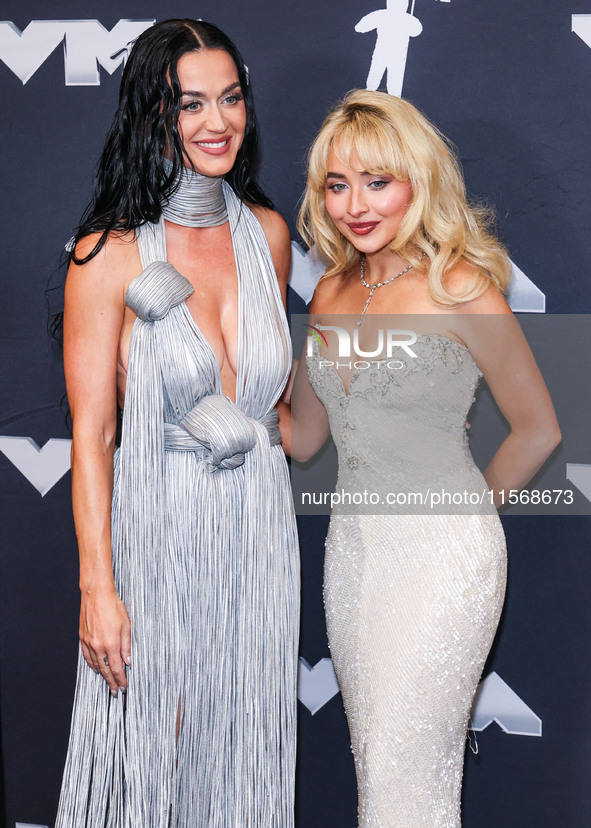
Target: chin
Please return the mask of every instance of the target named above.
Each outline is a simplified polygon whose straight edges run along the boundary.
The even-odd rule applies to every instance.
[[[221,156],[208,155],[200,152],[191,147],[188,148],[188,156],[196,172],[209,177],[217,177],[225,175],[233,168],[238,153],[233,151],[233,147],[225,154]]]
[[[209,177],[218,177],[226,175],[232,168],[236,158],[214,161],[204,162],[202,158],[196,159],[190,155],[190,158],[195,170],[202,175]]]
[[[359,237],[355,236],[348,239],[358,252],[366,255],[375,253],[383,249],[390,243],[391,239],[384,241],[381,239],[370,239],[367,237]]]

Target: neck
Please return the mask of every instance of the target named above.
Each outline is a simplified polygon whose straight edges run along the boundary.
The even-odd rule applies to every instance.
[[[214,227],[225,223],[228,219],[223,189],[223,178],[205,176],[183,166],[177,179],[177,183],[167,202],[163,204],[162,211],[163,218],[173,223],[188,227]],[[166,165],[169,172],[172,167],[171,162],[166,159]]]
[[[408,266],[409,262],[398,254],[386,248],[366,255],[365,268],[365,278],[372,283],[383,281]]]

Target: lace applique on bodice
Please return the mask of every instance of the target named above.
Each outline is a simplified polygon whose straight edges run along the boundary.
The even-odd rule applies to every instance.
[[[307,357],[308,376],[317,395],[326,408],[339,458],[339,486],[347,490],[371,489],[380,493],[391,491],[426,491],[434,487],[484,491],[485,484],[469,453],[466,420],[482,375],[467,348],[460,343],[438,334],[418,335],[413,347],[414,358],[402,350],[391,358],[359,360],[352,369],[347,389],[334,363],[323,358],[315,340],[313,354]]]

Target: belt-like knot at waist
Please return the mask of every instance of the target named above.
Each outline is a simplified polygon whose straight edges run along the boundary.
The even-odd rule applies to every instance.
[[[165,449],[172,451],[194,451],[208,463],[211,471],[236,468],[244,463],[245,454],[255,447],[258,423],[266,429],[271,446],[279,445],[281,440],[278,424],[278,411],[274,408],[259,420],[249,418],[227,397],[219,395],[211,395],[203,398],[185,415],[178,425],[168,423],[164,423]]]

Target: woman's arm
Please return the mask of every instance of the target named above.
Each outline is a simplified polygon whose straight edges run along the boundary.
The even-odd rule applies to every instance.
[[[295,460],[305,462],[313,457],[322,447],[330,435],[330,426],[326,409],[317,396],[309,381],[306,360],[307,344],[304,344],[302,356],[298,363],[293,363],[298,370],[292,371],[291,406],[281,402],[279,408],[279,424],[282,436],[282,441],[285,452]],[[321,279],[317,286],[310,305],[310,315],[315,316],[331,307],[334,290],[334,280]]]
[[[460,333],[481,371],[501,412],[509,423],[510,433],[495,453],[485,471],[484,476],[498,506],[502,504],[501,490],[522,489],[537,471],[560,441],[560,431],[549,392],[521,329],[503,297],[492,286],[484,296],[472,303],[470,312],[462,317]]]
[[[80,559],[80,586],[81,592],[80,637],[84,657],[92,668],[103,675],[114,696],[119,688],[126,689],[126,677],[123,662],[130,664],[130,622],[125,608],[116,592],[113,575],[111,547],[111,507],[117,410],[116,376],[119,339],[124,315],[124,291],[130,275],[141,271],[136,245],[120,239],[111,239],[91,261],[81,266],[70,264],[66,282],[64,321],[64,363],[68,397],[73,423],[72,460],[72,501]],[[96,242],[96,238],[90,235],[77,244],[77,257],[86,256]]]
[[[309,382],[305,358],[302,358],[297,365],[291,393],[291,406],[283,402],[278,403],[279,417],[279,423],[282,439],[282,443],[285,453],[294,459],[303,462],[312,458],[324,444],[330,434],[330,429],[327,412],[324,406],[318,398]]]
[[[325,442],[330,432],[326,410],[317,397],[309,383],[305,361],[301,359],[299,366],[295,360],[292,372],[292,381],[287,386],[287,393],[277,405],[282,443],[285,453],[297,460],[306,461],[316,454]],[[268,209],[250,205],[261,224],[269,245],[283,301],[285,306],[287,287],[291,264],[291,240],[288,226],[279,213]]]
[[[248,205],[261,225],[267,239],[278,281],[284,306],[286,306],[286,294],[291,265],[291,241],[289,229],[283,217],[276,211],[254,205]]]

